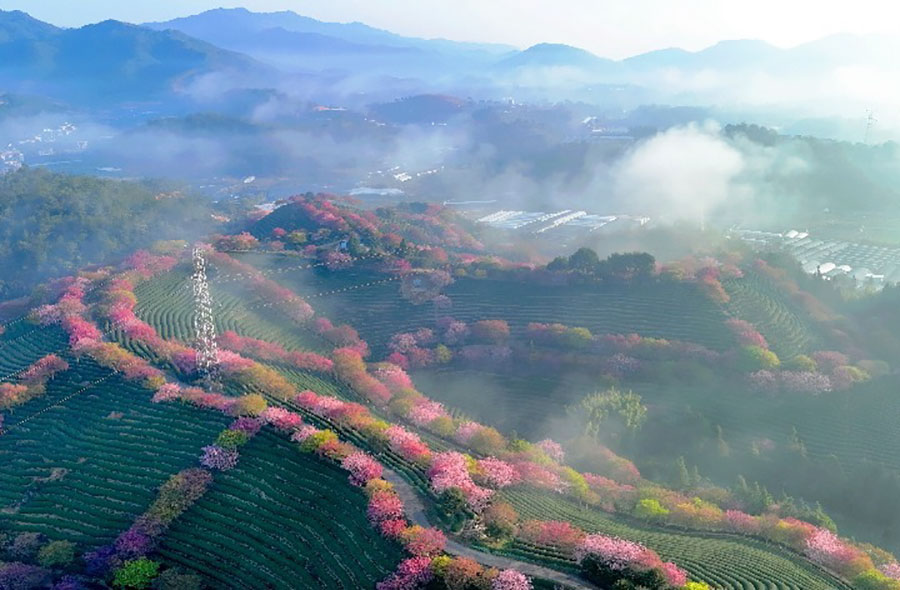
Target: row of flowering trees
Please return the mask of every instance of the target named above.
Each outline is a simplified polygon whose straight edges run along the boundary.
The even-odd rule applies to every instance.
[[[479,459],[456,452],[435,453],[414,433],[397,425],[390,426],[376,419],[362,406],[306,391],[299,394],[295,401],[304,408],[343,425],[355,428],[367,434],[375,444],[378,440],[408,460],[429,466],[426,471],[435,493],[441,493],[453,489],[460,490],[472,508],[480,511],[485,509],[494,489],[522,483],[522,470],[532,483],[540,483],[539,466],[530,462],[529,458],[540,457],[546,461],[563,459],[562,447],[552,441],[544,441],[512,457],[513,463],[493,456]],[[404,536],[396,519],[403,504],[380,483],[372,494],[369,511],[370,517],[377,521],[384,534]],[[416,575],[407,570],[414,563],[405,563],[383,588],[401,588],[421,574],[426,581],[440,572],[442,563],[430,563],[420,559]],[[355,474],[358,469],[373,478],[380,476],[380,469],[370,461],[356,455],[350,455],[344,461],[345,468],[351,471],[351,481],[365,479]],[[462,422],[458,431],[458,440],[470,444],[484,427],[472,422]],[[295,440],[316,440],[314,428],[295,434]],[[548,469],[552,486],[559,486],[563,480]],[[407,383],[408,377],[395,377],[396,382]],[[477,578],[480,568],[474,568],[473,578]],[[323,437],[317,444],[330,440]]]
[[[384,406],[410,420],[415,416],[427,428],[439,430],[483,455],[492,455],[479,460],[464,456],[434,454],[411,431],[381,423],[368,415],[363,406],[345,408],[332,402],[329,411],[365,429],[367,423],[372,433],[383,437],[386,443],[412,460],[418,460],[428,468],[434,488],[469,490],[473,505],[483,508],[486,503],[479,495],[478,489],[490,491],[492,486],[510,485],[524,479],[535,485],[596,501],[601,495],[591,496],[592,483],[609,492],[609,481],[593,480],[555,462],[551,455],[562,459],[554,445],[546,443],[539,446],[517,441],[512,445],[492,429],[474,423],[455,421],[440,407],[415,391],[410,380],[396,367],[384,365],[370,375],[359,351],[354,349],[335,350],[335,373],[378,405]],[[265,401],[260,398],[261,404],[254,403],[253,396],[236,399],[186,388],[177,396],[197,404],[238,413],[251,407],[257,416],[266,411]],[[337,441],[335,434],[303,426],[296,430],[298,439],[305,433],[301,444],[341,462],[352,454],[352,450]],[[235,374],[245,370],[254,362],[236,355],[233,359]],[[157,387],[157,395],[172,395],[165,384]],[[623,489],[614,489],[617,493],[628,492]]]
[[[615,583],[622,579],[647,589],[682,588],[688,584],[687,574],[673,563],[662,561],[658,554],[638,543],[619,538],[596,534],[584,534],[574,549],[574,557],[581,566],[584,574],[587,578],[602,586]],[[694,583],[693,588],[706,586]]]
[[[473,447],[473,443],[492,455],[479,460],[464,455],[449,453],[432,454],[414,433],[396,426],[388,430],[391,448],[407,458],[431,465],[429,475],[438,475],[436,490],[458,487],[464,494],[480,481],[488,490],[523,483],[544,489],[572,495],[581,500],[608,510],[626,512],[656,523],[696,529],[727,531],[764,538],[787,545],[827,568],[847,577],[871,576],[875,566],[862,550],[822,529],[792,518],[781,518],[775,512],[754,516],[735,510],[724,510],[712,502],[690,497],[642,482],[636,470],[617,473],[627,478],[623,484],[603,475],[578,473],[559,464],[563,457],[561,448],[550,440],[532,446],[522,441],[508,442],[494,430],[472,422],[454,421],[441,406],[435,409],[432,402],[414,390],[410,378],[397,366],[382,363],[373,373],[391,389],[392,397],[388,407],[411,422],[444,436],[448,435],[461,444]],[[840,542],[841,551],[832,551],[826,560],[821,551],[811,552],[810,544],[824,539]],[[544,533],[541,543],[548,543],[553,534],[562,534],[560,528],[541,526]],[[418,408],[429,407],[431,422],[422,425]],[[482,510],[488,504],[478,496],[474,506]],[[484,430],[497,434],[484,436]]]
[[[560,367],[573,365],[592,370],[597,370],[614,379],[621,379],[648,371],[659,361],[699,362],[721,371],[722,366],[744,373],[753,389],[769,393],[780,391],[812,393],[846,389],[869,378],[867,371],[852,364],[847,356],[835,351],[818,351],[809,356],[800,355],[783,364],[756,328],[747,321],[733,318],[725,321],[740,346],[736,350],[720,353],[692,343],[640,336],[636,334],[612,334],[594,335],[586,328],[554,323],[529,323],[524,334],[525,342],[509,344],[509,326],[504,320],[482,320],[471,325],[449,317],[438,319],[434,330],[427,328],[395,334],[388,343],[389,355],[386,360],[404,368],[418,368],[447,363],[454,359],[477,364],[508,364],[513,359],[525,361],[530,365]]]
[[[48,354],[35,362],[19,374],[17,383],[5,382],[0,382],[0,410],[5,410],[25,403],[44,394],[47,382],[57,374],[68,369],[69,365],[65,360],[54,354]],[[0,416],[0,427],[2,427],[2,416]]]
[[[171,524],[203,495],[212,481],[212,474],[207,469],[197,468],[189,468],[170,477],[160,488],[156,498],[147,510],[135,520],[131,527],[119,535],[112,544],[100,547],[84,555],[85,573],[92,578],[101,579],[111,575],[116,582],[129,578],[148,568],[156,572],[159,566],[147,558],[157,545]]]
[[[531,365],[549,366],[553,367],[574,366],[601,371],[615,378],[621,378],[634,374],[656,361],[694,361],[712,365],[721,360],[721,354],[696,344],[641,336],[634,334],[623,335],[615,334],[594,335],[586,328],[568,326],[556,323],[530,323],[519,341],[511,341],[509,325],[503,320],[483,320],[470,324],[447,316],[437,320],[434,330],[426,328],[394,335],[387,346],[392,353],[385,359],[404,368],[417,368],[447,363],[454,359],[468,363],[496,365],[515,360],[527,361]],[[598,364],[598,356],[605,357]]]

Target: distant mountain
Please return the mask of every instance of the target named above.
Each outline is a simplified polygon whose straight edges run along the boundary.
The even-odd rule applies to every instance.
[[[294,32],[278,27],[249,33],[228,42],[227,45],[232,49],[249,53],[298,54],[318,55],[322,56],[371,53],[391,55],[400,55],[419,51],[413,48],[388,45],[372,45],[358,43],[331,36],[316,33]]]
[[[596,68],[606,65],[615,64],[612,60],[603,59],[583,49],[563,44],[540,43],[503,60],[498,64],[501,68],[550,67],[569,66],[589,69]]]
[[[60,33],[61,29],[47,23],[40,21],[21,11],[0,11],[0,44],[24,40],[46,40]]]
[[[160,32],[133,25],[111,20],[75,29],[58,29],[17,12],[0,12],[0,85],[14,92],[38,93],[73,102],[84,101],[148,100],[167,94],[188,84],[198,76],[212,72],[229,73],[250,77],[264,74],[267,68],[248,57],[221,49],[175,31]]]
[[[708,48],[695,52],[674,48],[653,51],[628,58],[622,62],[628,69],[641,71],[665,68],[675,68],[685,70],[724,69],[742,69],[763,66],[782,56],[784,51],[762,41],[754,40],[732,40],[720,42]]]
[[[335,38],[359,45],[415,48],[440,52],[465,53],[483,53],[497,56],[512,51],[512,47],[498,44],[461,42],[438,39],[425,39],[402,36],[357,22],[349,23],[324,22],[288,11],[265,13],[252,12],[244,8],[219,8],[191,16],[174,19],[169,21],[145,23],[146,27],[158,30],[173,29],[223,47],[232,47],[242,43],[241,38],[263,31],[277,29],[297,33],[311,33]]]
[[[897,68],[896,56],[900,51],[900,38],[892,35],[865,35],[839,34],[830,36],[795,47],[787,51],[795,62],[811,67],[822,67],[825,63],[831,66],[858,65],[876,65]]]
[[[436,90],[450,79],[485,70],[498,59],[516,50],[510,46],[407,37],[359,23],[336,23],[324,22],[288,11],[265,13],[252,12],[243,8],[222,8],[164,22],[146,23],[146,27],[155,30],[176,30],[223,48],[241,52],[283,70],[295,73],[337,74],[354,79],[352,86],[374,90],[379,79],[386,78],[418,80],[418,92]]]

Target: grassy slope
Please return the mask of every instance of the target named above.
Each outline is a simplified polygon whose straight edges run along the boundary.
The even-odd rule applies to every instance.
[[[311,455],[303,455],[285,437],[264,431],[243,448],[238,467],[230,472],[219,474],[209,492],[171,528],[159,551],[168,562],[203,574],[212,587],[283,588],[369,588],[388,575],[404,555],[401,548],[379,536],[365,518],[366,498],[360,489],[350,486],[345,472]]]
[[[452,301],[452,309],[443,313],[465,321],[500,318],[509,321],[512,329],[523,329],[530,322],[556,322],[585,327],[596,333],[619,333],[636,332],[643,335],[673,339],[689,339],[713,348],[728,347],[732,340],[723,323],[723,311],[700,297],[692,285],[662,285],[643,288],[584,286],[572,287],[532,286],[514,282],[472,279],[456,280],[445,291]],[[352,324],[379,354],[383,351],[383,345],[395,333],[432,325],[436,316],[431,305],[414,306],[399,298],[397,283],[389,284],[324,295],[311,299],[315,308],[333,319]],[[337,273],[300,269],[274,275],[281,284],[307,296],[358,285],[383,277],[368,271],[353,269]],[[243,260],[268,273],[299,264],[290,258],[261,254],[240,255]]]
[[[643,540],[649,539],[668,559],[686,560],[685,565],[701,578],[728,588],[823,588],[829,588],[826,578],[804,562],[777,550],[773,553],[758,543],[732,540],[710,539],[701,535],[675,533],[651,528],[645,531],[630,525],[625,525],[597,511],[584,511],[578,516],[591,521],[581,521],[582,525],[593,530],[605,530]],[[260,337],[285,340],[292,329],[276,323],[270,325],[257,335]],[[358,297],[374,306],[379,305],[377,288],[360,289]],[[550,502],[554,510],[569,510],[564,501],[561,506],[556,498],[541,494],[534,494],[538,502]],[[235,327],[240,331],[253,329],[245,320],[235,321]],[[141,309],[149,310],[161,304],[151,301],[141,301]],[[166,290],[155,290],[149,285],[142,290],[143,297]],[[736,573],[730,564],[738,561],[749,563]],[[365,335],[366,324],[352,321]],[[540,518],[552,518],[556,512],[541,513]],[[300,384],[309,378],[297,375],[293,377]],[[743,576],[756,582],[743,584],[740,580]],[[291,283],[281,275],[277,279],[284,284]],[[615,523],[602,528],[596,522]],[[306,286],[300,293],[309,293],[313,290]],[[313,299],[313,305],[321,309],[320,305]],[[570,518],[567,514],[559,513],[560,517]],[[715,559],[705,560],[711,554]],[[332,393],[342,393],[334,389]],[[420,325],[410,322],[411,326]]]
[[[150,403],[150,392],[111,375],[107,380],[94,386],[0,437],[0,504],[0,525],[14,531],[36,531],[53,538],[75,541],[82,550],[110,542],[141,513],[155,496],[155,489],[173,473],[195,464],[201,447],[213,439],[228,419],[182,406],[162,406]],[[8,427],[81,389],[84,384],[109,375],[108,371],[88,361],[73,363],[71,369],[50,382],[46,395],[17,408],[7,419]],[[54,471],[63,476],[53,481],[41,481]]]
[[[566,520],[590,532],[597,532],[639,541],[658,552],[663,559],[674,561],[689,572],[693,578],[703,580],[717,588],[728,590],[747,590],[759,588],[806,590],[824,590],[846,587],[837,580],[795,555],[768,544],[732,536],[708,535],[661,529],[581,507],[574,502],[529,490],[511,490],[503,493],[503,498],[512,503],[524,518]],[[512,549],[516,553],[529,554],[528,545],[520,544]]]
[[[744,278],[724,280],[723,285],[732,299],[726,307],[735,316],[748,321],[755,325],[782,360],[787,360],[801,353],[807,354],[821,346],[821,340],[814,325],[799,312],[794,304],[767,279],[752,271],[748,271]]]

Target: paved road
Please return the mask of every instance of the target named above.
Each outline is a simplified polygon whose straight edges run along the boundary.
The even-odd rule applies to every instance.
[[[598,587],[580,578],[542,566],[479,550],[462,544],[452,539],[447,539],[446,552],[452,554],[470,558],[482,564],[503,569],[515,569],[527,575],[552,581],[573,588],[581,590],[598,590]],[[425,527],[432,527],[428,519],[424,503],[413,487],[395,471],[385,468],[382,477],[394,485],[395,490],[405,505],[407,516],[413,523]]]

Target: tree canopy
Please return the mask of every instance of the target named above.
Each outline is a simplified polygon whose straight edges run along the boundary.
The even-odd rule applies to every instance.
[[[28,293],[38,282],[70,273],[86,265],[112,261],[137,249],[147,247],[158,240],[199,236],[209,232],[212,222],[208,206],[201,201],[150,183],[139,183],[51,173],[43,169],[23,168],[0,177],[0,267],[6,272],[0,273],[0,299],[12,298]]]

